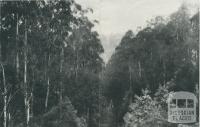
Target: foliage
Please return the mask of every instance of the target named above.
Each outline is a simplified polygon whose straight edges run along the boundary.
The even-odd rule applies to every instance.
[[[128,109],[128,105],[133,101],[135,95],[142,96],[142,90],[147,88],[151,91],[150,96],[154,96],[159,86],[164,86],[168,87],[170,91],[187,91],[194,92],[196,84],[198,84],[198,51],[199,53],[198,44],[198,36],[196,36],[197,32],[194,31],[198,26],[195,19],[192,20],[192,24],[186,5],[182,5],[177,12],[173,13],[167,20],[160,16],[157,17],[148,22],[148,25],[142,29],[135,35],[130,30],[125,34],[108,63],[106,67],[105,76],[104,80],[107,83],[105,89],[105,95],[108,99],[113,101],[115,111],[116,121],[123,122],[122,118],[124,114]],[[170,84],[167,82],[171,82]]]
[[[89,20],[86,15],[90,9],[82,9],[82,7],[73,0],[43,1],[1,1],[0,30],[1,39],[0,48],[0,63],[5,66],[6,80],[7,85],[10,84],[7,88],[9,92],[8,95],[13,99],[7,104],[4,103],[5,95],[0,100],[1,107],[9,105],[6,111],[7,116],[4,116],[4,121],[1,114],[0,127],[3,123],[8,122],[10,127],[18,125],[20,126],[26,123],[27,127],[38,123],[37,120],[34,122],[37,117],[46,119],[46,125],[38,124],[38,126],[64,126],[64,124],[71,126],[97,126],[97,124],[99,117],[98,103],[99,91],[101,83],[98,76],[102,69],[103,61],[99,55],[104,52],[97,32],[93,30],[94,22]],[[63,112],[59,112],[59,108],[63,108]],[[54,121],[47,120],[52,118],[56,120]],[[78,121],[85,121],[87,124],[83,122],[77,122]],[[3,81],[1,72],[1,82]],[[5,88],[1,85],[0,85],[1,89]],[[73,112],[77,109],[77,114]],[[80,123],[84,125],[77,125],[77,123]],[[70,99],[63,100],[68,97]],[[4,109],[0,108],[2,112]],[[64,121],[68,119],[69,121]]]
[[[136,98],[134,102],[130,104],[129,109],[129,110],[125,115],[124,117],[125,127],[144,127],[155,126],[153,127],[160,126],[164,127],[171,126],[171,127],[176,126],[172,124],[167,122],[167,104],[166,97],[168,97],[169,92],[166,92],[169,90],[165,87],[159,87],[159,88],[155,95],[157,96],[154,98],[153,98],[149,95],[149,91],[147,89],[142,91],[144,95],[140,96],[136,96]]]
[[[155,120],[159,115],[159,119],[164,119],[163,114],[166,114],[166,105],[165,101],[169,91],[176,91],[185,90],[197,93],[199,56],[198,40],[198,25],[197,14],[191,20],[186,6],[182,6],[179,10],[171,15],[168,21],[160,16],[148,22],[147,26],[139,31],[136,35],[130,30],[125,34],[105,68],[102,58],[100,57],[104,50],[98,33],[93,29],[97,22],[89,19],[87,16],[93,9],[84,9],[73,0],[42,1],[0,1],[1,10],[0,17],[0,63],[1,67],[0,74],[0,90],[1,94],[0,103],[0,126],[9,127],[32,127],[54,127],[61,126],[78,127],[95,127],[100,126],[101,121],[105,122],[105,126],[116,126],[123,125],[123,115],[127,113],[125,119],[127,126],[136,124],[139,126],[147,126],[149,123],[154,124],[160,120]],[[152,92],[142,91],[142,89],[148,89]],[[130,104],[130,113],[126,112]],[[105,120],[110,117],[112,118]]]
[[[83,122],[85,121],[82,117],[82,119],[77,117],[76,112],[78,111],[76,111],[68,98],[65,98],[65,99],[62,103],[57,106],[53,107],[49,112],[45,113],[42,119],[43,119],[43,125],[41,126],[46,127],[58,127],[56,126],[63,127],[86,127],[85,123]]]

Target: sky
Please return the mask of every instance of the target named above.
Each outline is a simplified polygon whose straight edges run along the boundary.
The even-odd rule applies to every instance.
[[[156,16],[162,16],[166,17],[170,15],[172,13],[178,10],[178,9],[181,5],[183,2],[189,4],[190,10],[191,8],[191,13],[196,12],[200,0],[76,0],[76,2],[80,4],[84,8],[90,8],[94,9],[92,14],[88,14],[88,16],[91,20],[95,19],[99,21],[99,24],[96,24],[95,28],[93,29],[97,30],[100,35],[101,40],[104,48],[104,54],[102,54],[102,58],[103,58],[105,62],[107,62],[114,51],[115,47],[119,44],[120,40],[120,38],[124,35],[126,31],[131,30],[136,33],[139,26],[143,27],[146,25],[146,21],[151,19]],[[113,42],[111,37],[116,37]]]

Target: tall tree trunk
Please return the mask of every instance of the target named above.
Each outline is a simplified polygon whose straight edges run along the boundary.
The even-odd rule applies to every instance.
[[[163,61],[163,85],[167,84],[166,83],[166,64],[164,60]]]
[[[3,110],[4,114],[4,127],[7,127],[7,89],[5,75],[4,67],[3,66],[1,62],[2,73],[3,77],[3,82],[4,90],[3,94],[4,102],[4,106]]]
[[[0,26],[0,39],[2,38],[2,17],[1,12],[2,14],[2,9],[1,11],[2,6],[1,3],[2,5],[2,0],[0,0],[0,23],[1,21]],[[0,60],[2,63],[2,41],[0,40]]]
[[[19,74],[19,60],[18,47],[18,38],[19,32],[18,28],[19,30],[18,25],[18,15],[17,13],[16,27],[16,69],[17,75],[16,76],[18,80]]]
[[[142,62],[138,61],[139,73],[139,74],[140,79],[142,75],[141,63]]]
[[[34,115],[33,110],[33,104],[34,100],[33,96],[34,98],[33,93],[33,87],[30,94],[30,96],[29,100],[30,98],[29,102],[30,100],[29,106],[30,104],[30,110],[29,108],[31,116],[30,117],[31,119]]]
[[[62,46],[60,56],[60,77],[61,75],[60,84],[60,104],[62,102],[63,96],[62,98],[63,94],[62,96],[63,92],[63,83],[62,79],[63,81],[62,75],[63,69],[64,55],[64,50]]]
[[[75,69],[76,67],[75,72],[75,78],[77,82],[78,74],[79,64],[78,66],[79,62],[78,64],[79,60],[78,48],[76,46],[76,51],[75,49],[76,55],[76,65]]]
[[[4,106],[3,110],[4,118],[4,122],[3,123],[4,127],[7,127],[7,88],[6,84],[5,73],[4,68],[2,62],[2,53],[1,55],[2,49],[2,43],[0,43],[0,59],[2,71],[3,79],[3,88],[4,86],[3,94]],[[0,1],[0,22],[1,20],[0,32],[2,32],[1,29],[2,31],[2,18],[1,14],[2,10],[1,12],[1,7],[2,1]],[[0,34],[1,36],[1,33]]]
[[[131,104],[133,99],[133,97],[132,99],[133,95],[132,88],[133,90],[132,81],[132,68],[130,64],[129,67],[129,86],[130,84],[129,88],[130,96],[129,100],[129,104]]]
[[[91,127],[91,115],[90,108],[88,108],[87,113],[87,123],[88,127]]]
[[[62,75],[63,69],[63,64],[64,60],[63,62],[64,58],[64,50],[62,46],[60,54],[60,69],[59,67],[60,71],[59,69],[60,75],[60,79],[59,86],[60,84],[59,96],[60,110],[60,119],[62,119],[62,105],[61,105],[63,101],[63,81],[61,80],[63,80],[62,76],[64,75]]]
[[[24,96],[25,109],[26,115],[26,126],[29,127],[30,115],[30,103],[28,94],[28,90],[27,77],[27,27],[26,29],[27,25],[26,27],[27,23],[26,22],[27,22],[25,18],[25,34],[24,47],[24,93],[25,91]]]
[[[48,106],[48,102],[50,89],[50,85],[49,81],[50,83],[49,79],[50,80],[48,76],[47,81],[47,90],[45,102],[45,110],[47,111]]]
[[[47,76],[47,91],[45,101],[45,110],[47,111],[48,106],[48,102],[50,89],[50,79],[49,74],[46,74]],[[47,73],[48,68],[50,68],[50,58],[51,60],[50,55],[48,55],[47,67],[46,72]]]
[[[31,77],[32,81],[32,85],[29,87],[31,87],[30,90],[31,88],[29,100],[30,110],[30,117],[31,119],[34,115],[33,108],[34,98],[33,94],[34,86],[33,84],[35,80],[35,72],[33,67],[32,70],[32,79]]]

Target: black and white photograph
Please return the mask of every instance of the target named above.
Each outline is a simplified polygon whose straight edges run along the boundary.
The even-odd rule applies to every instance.
[[[199,97],[200,93],[199,88],[199,67],[200,25],[199,21],[200,15],[200,0],[0,0],[0,127],[199,127],[200,117]]]

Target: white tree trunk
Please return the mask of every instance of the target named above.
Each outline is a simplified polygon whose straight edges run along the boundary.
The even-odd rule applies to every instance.
[[[60,73],[62,76],[63,69],[64,55],[64,50],[62,47],[61,51],[61,55],[60,59],[61,57],[60,66]],[[60,102],[62,102],[63,97],[62,96],[63,92],[62,94],[63,88],[62,77],[60,80]]]
[[[18,47],[18,32],[19,34],[18,25],[18,13],[17,15],[16,28],[16,66],[17,78],[19,74],[19,60]]]
[[[3,83],[4,89],[3,94],[4,106],[3,110],[4,118],[4,122],[3,123],[4,127],[7,127],[7,89],[5,77],[5,73],[4,68],[1,62],[2,73],[3,75]],[[2,19],[1,14],[1,7],[2,1],[0,1],[0,21]],[[0,61],[2,62],[2,58],[1,54],[0,52]],[[2,46],[0,43],[0,51],[1,53],[2,48]],[[0,28],[1,26],[0,30],[2,30],[2,23],[1,25]]]
[[[3,95],[4,99],[4,106],[3,110],[4,114],[4,127],[7,127],[7,89],[5,77],[5,73],[3,65],[1,64],[2,71],[3,75],[3,79],[4,93]]]
[[[7,127],[7,97],[8,96],[4,95],[4,127]]]
[[[30,115],[30,102],[28,97],[28,93],[25,93],[25,103],[26,117],[26,123],[27,127],[29,127]]]
[[[47,84],[47,90],[45,102],[45,107],[46,111],[48,107],[48,101],[49,95],[50,89],[49,91],[50,87],[50,80],[48,75]]]
[[[24,86],[25,98],[24,98],[26,117],[26,123],[27,127],[29,127],[30,115],[30,99],[28,94],[28,90],[27,77],[27,32],[26,23],[26,19],[25,21],[25,33],[24,48]]]
[[[45,108],[47,111],[48,106],[48,102],[50,89],[50,81],[49,74],[47,74],[45,75],[48,75],[47,78],[47,91],[45,101]],[[47,67],[48,68],[50,68],[50,59],[51,59],[49,54],[48,58]],[[48,70],[47,68],[45,74],[46,73],[47,73],[47,69]],[[45,77],[46,77],[47,76],[45,76]]]

